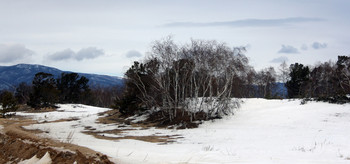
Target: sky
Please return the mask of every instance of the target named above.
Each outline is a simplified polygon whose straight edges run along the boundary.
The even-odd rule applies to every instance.
[[[191,39],[212,40],[224,42],[231,47],[246,47],[247,51],[245,55],[250,59],[250,64],[257,70],[272,66],[276,68],[285,60],[289,65],[297,62],[310,65],[331,60],[336,61],[338,55],[350,55],[350,9],[350,1],[346,0],[223,0],[134,0],[127,1],[120,0],[0,0],[0,65],[7,66],[21,63],[46,65],[67,71],[102,74],[117,76],[122,76],[134,61],[141,61],[150,52],[152,43],[170,35],[177,44],[187,44]]]

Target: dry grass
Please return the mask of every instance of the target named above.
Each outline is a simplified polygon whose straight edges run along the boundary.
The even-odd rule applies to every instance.
[[[111,110],[98,114],[101,116],[106,114],[107,116],[101,117],[100,116],[97,120],[98,123],[106,124],[119,123],[123,123],[125,122],[125,118],[122,117],[121,113],[117,110]]]
[[[57,108],[53,107],[46,107],[38,109],[34,109],[34,108],[27,107],[27,110],[24,112],[31,113],[41,113],[48,112],[57,111]]]
[[[86,155],[92,156],[99,152],[97,152],[88,148],[75,145],[69,143],[65,143],[59,142],[58,141],[46,138],[41,138],[36,134],[41,133],[45,131],[35,130],[28,130],[23,128],[23,126],[28,126],[32,124],[36,124],[37,122],[33,120],[27,119],[16,119],[18,120],[10,119],[1,119],[0,117],[0,125],[4,126],[3,132],[8,136],[12,137],[17,138],[28,140],[36,143],[40,143],[46,145],[44,146],[53,147],[58,147],[67,149],[73,151],[79,150],[81,152]]]
[[[171,143],[176,141],[176,139],[182,138],[181,136],[177,135],[155,136],[157,135],[145,136],[130,136],[116,137],[104,136],[104,134],[110,134],[119,135],[123,133],[124,131],[137,130],[135,129],[118,129],[103,131],[97,131],[93,128],[88,126],[89,127],[85,127],[85,134],[93,135],[96,138],[100,139],[113,140],[132,139],[137,140],[154,143],[163,144]],[[129,125],[135,128],[148,129],[152,127],[162,128],[166,128],[166,126],[159,126],[159,122],[155,121],[149,121],[149,120],[141,122],[136,123],[132,123],[130,119],[126,120],[127,117],[123,116],[122,115],[118,110],[112,110],[99,114],[102,116],[102,115],[106,115],[107,116],[100,117],[99,117],[97,121],[98,123],[107,124],[124,124]]]
[[[43,123],[53,123],[64,122],[75,121],[79,120],[79,118],[73,117],[72,118],[62,119],[51,121],[47,121]]]
[[[104,134],[119,134],[126,130],[124,130],[114,129],[116,130],[102,131],[97,132],[89,131],[84,131],[83,133],[91,135],[95,137],[95,138],[109,140],[117,140],[130,139],[148,142],[154,143],[163,144],[171,143],[176,141],[176,139],[183,138],[179,135],[175,135],[157,136],[153,135],[149,136],[132,136],[114,137],[104,136]]]
[[[127,117],[122,115],[118,110],[112,110],[101,113],[100,114],[101,118],[100,116],[97,120],[98,123],[107,124],[115,124],[115,123],[119,124],[123,124],[130,125],[133,127],[141,127],[142,129],[146,129],[154,127],[159,128],[167,128],[167,127],[172,124],[166,124],[162,125],[160,122],[164,121],[163,119],[159,119],[159,117],[161,117],[159,113],[157,113],[153,115],[151,115],[151,118],[147,119],[147,120],[135,123],[132,123],[133,120],[131,119],[125,120],[128,118]],[[186,128],[197,127],[197,124],[194,124]],[[180,122],[182,121],[180,117],[178,121],[176,122]],[[106,115],[108,116],[101,116],[103,115],[107,114]]]

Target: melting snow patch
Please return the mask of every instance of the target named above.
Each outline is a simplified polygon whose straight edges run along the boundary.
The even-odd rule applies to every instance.
[[[149,118],[149,114],[144,114],[139,116],[137,115],[127,118],[127,120],[133,120],[130,122],[135,123],[136,123],[147,120]]]
[[[38,164],[51,164],[52,162],[50,155],[47,151],[46,154],[37,162],[35,163]]]
[[[51,164],[52,162],[52,160],[49,153],[47,151],[46,153],[41,159],[37,158],[37,156],[35,155],[31,158],[30,159],[19,162],[18,164]]]
[[[40,159],[36,157],[38,156],[34,155],[33,157],[27,160],[22,161],[17,164],[36,164]]]

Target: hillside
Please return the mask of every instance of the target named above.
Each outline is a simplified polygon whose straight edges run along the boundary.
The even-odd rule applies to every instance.
[[[17,64],[19,65],[9,66],[0,66],[0,90],[14,90],[16,86],[22,82],[25,82],[29,84],[31,83],[33,79],[35,74],[39,72],[44,72],[53,74],[56,77],[60,76],[62,72],[70,72],[68,71],[64,71],[51,67],[44,66],[40,65],[22,64]],[[81,76],[84,76],[89,79],[89,85],[92,87],[99,86],[106,87],[108,86],[123,85],[123,79],[119,77],[110,76],[104,75],[91,74],[81,73],[77,73]]]

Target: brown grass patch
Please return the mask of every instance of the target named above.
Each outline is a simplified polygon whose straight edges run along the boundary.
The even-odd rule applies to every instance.
[[[160,111],[151,114],[149,118],[145,121],[144,120],[143,124],[161,128],[177,127],[177,129],[196,128],[198,127],[202,120],[207,120],[207,116],[204,112],[190,113],[187,112],[182,110],[177,110],[176,113],[176,117],[171,120],[170,119],[170,118],[166,116],[167,114]]]
[[[43,132],[39,130],[27,130],[22,127],[37,123],[36,121],[28,119],[16,119],[18,120],[10,119],[0,119],[0,125],[4,125],[3,133],[6,134],[2,136],[4,136],[23,141],[24,140],[30,141],[31,143],[35,143],[36,146],[28,146],[28,149],[33,149],[33,152],[40,152],[38,156],[40,156],[41,150],[45,150],[42,154],[46,153],[46,148],[52,148],[54,147],[59,148],[63,148],[78,153],[77,151],[82,154],[87,158],[95,159],[95,161],[91,161],[87,160],[87,161],[81,163],[111,163],[105,155],[101,155],[97,152],[88,148],[75,145],[68,143],[64,143],[60,142],[47,138],[43,138],[36,136],[37,132]],[[7,155],[6,152],[13,154],[14,152],[14,157],[21,154],[15,154],[16,151],[22,150],[21,146],[14,147],[13,151],[5,150],[0,144],[0,147],[5,151],[0,151],[0,164],[2,158]],[[52,154],[51,149],[50,151],[51,157],[61,154],[61,155],[66,156],[65,154],[60,153]],[[78,158],[80,158],[79,155],[73,158],[80,163]],[[25,157],[15,157],[21,159],[28,159],[26,155]],[[34,149],[31,147],[36,147],[40,149]],[[4,141],[1,137],[0,141]],[[31,154],[30,158],[35,154]],[[61,161],[57,163],[62,163]],[[20,145],[22,144],[17,144]]]
[[[117,110],[111,110],[104,112],[98,114],[101,116],[105,114],[107,114],[107,116],[99,117],[97,120],[98,123],[107,124],[118,123],[123,124],[121,123],[125,123],[127,122],[120,112]]]
[[[39,113],[50,112],[57,111],[57,107],[46,107],[38,109],[30,108],[28,107],[26,111],[28,113]]]
[[[41,123],[54,123],[63,122],[76,121],[80,119],[75,117],[74,117],[70,117],[72,118],[62,119],[51,121],[45,121]]]
[[[105,134],[113,134],[117,135],[121,133],[126,130],[114,129],[116,130],[103,131],[95,132],[91,131],[87,131],[83,132],[83,133],[91,135],[95,137],[95,138],[109,140],[117,140],[130,139],[142,141],[147,142],[162,144],[166,144],[171,143],[176,141],[176,139],[183,138],[179,135],[174,135],[158,136],[154,135],[148,136],[129,136],[117,137],[113,137],[102,135]],[[133,128],[132,130],[134,130]]]

